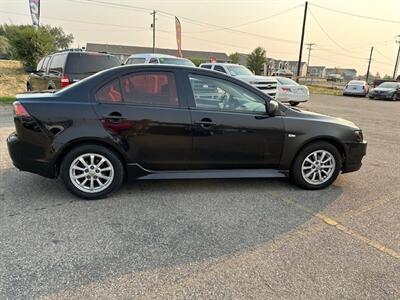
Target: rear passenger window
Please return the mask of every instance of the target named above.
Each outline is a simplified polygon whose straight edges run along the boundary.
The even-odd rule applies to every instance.
[[[167,72],[147,72],[145,73],[138,73],[125,76],[121,78],[122,91],[124,100],[126,103],[151,105],[172,106],[179,106],[175,81],[174,74]]]
[[[212,65],[202,65],[201,68],[210,69],[211,69]]]
[[[226,73],[226,72],[223,67],[216,65],[215,67],[214,65],[214,70],[222,73]]]
[[[102,87],[97,91],[95,95],[95,99],[100,102],[105,102],[118,103],[122,102],[122,99],[120,85],[119,79],[115,79]]]

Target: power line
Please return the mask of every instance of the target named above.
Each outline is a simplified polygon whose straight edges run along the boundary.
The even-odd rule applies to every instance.
[[[295,6],[290,8],[279,12],[275,14],[265,17],[243,23],[238,24],[236,25],[225,27],[223,28],[227,30],[239,27],[241,27],[252,24],[264,21],[272,18],[286,13],[295,9],[304,6],[302,5],[297,5]],[[217,29],[213,29],[200,31],[186,32],[189,33],[194,33],[192,34],[203,33],[212,32],[224,30],[221,28]]]
[[[167,11],[157,10],[158,15],[163,15],[169,17],[175,18],[175,16],[179,17],[181,20],[185,20],[189,23],[195,24],[201,26],[212,27],[238,34],[246,35],[247,37],[252,36],[259,38],[281,42],[294,44],[298,44],[297,41],[285,39],[262,35],[250,32],[242,31],[206,22],[193,19],[183,16],[176,15],[168,12]],[[124,4],[118,4],[110,2],[98,0],[68,0],[71,1],[77,1],[81,2],[83,1],[92,4],[99,3],[103,5],[108,5],[115,8],[122,8],[126,9],[129,8],[145,10],[150,13],[152,10],[142,7],[135,6]]]
[[[387,60],[390,61],[392,61],[392,59],[385,55],[377,49],[376,48],[374,49],[375,51],[376,52]]]
[[[41,16],[41,18],[52,20],[63,21],[67,22],[78,23],[94,25],[110,26],[124,28],[130,28],[135,29],[148,30],[148,28],[136,26],[122,25],[107,23],[92,22],[79,20],[61,18],[57,18],[51,17]],[[13,12],[1,10],[0,9],[0,13],[12,14],[15,15],[26,16],[30,17],[30,15],[28,14]]]
[[[349,52],[349,50],[345,48],[334,40],[327,32],[322,26],[314,15],[310,9],[310,14],[320,29],[329,39],[332,42],[341,49],[347,52]]]
[[[326,7],[312,3],[310,3],[310,5],[323,9],[341,14],[361,18],[378,21],[391,23],[395,23],[400,24],[400,21],[385,19],[368,16],[351,13],[334,9]]]

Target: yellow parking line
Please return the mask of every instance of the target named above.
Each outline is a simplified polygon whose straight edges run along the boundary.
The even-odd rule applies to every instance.
[[[349,228],[348,228],[334,219],[326,215],[320,213],[316,213],[312,210],[290,199],[280,197],[281,200],[298,208],[308,213],[321,220],[328,225],[332,226],[336,229],[346,234],[363,242],[379,251],[380,251],[396,259],[400,259],[400,253],[396,252],[395,250],[391,249],[380,243],[367,237],[360,234]]]

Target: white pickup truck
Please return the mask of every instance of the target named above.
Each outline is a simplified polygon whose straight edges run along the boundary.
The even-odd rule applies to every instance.
[[[202,68],[209,69],[227,74],[228,75],[234,77],[250,84],[261,90],[265,93],[272,97],[275,97],[277,92],[277,87],[278,83],[276,78],[267,76],[261,76],[255,75],[248,69],[242,65],[226,63],[204,63],[199,66]]]

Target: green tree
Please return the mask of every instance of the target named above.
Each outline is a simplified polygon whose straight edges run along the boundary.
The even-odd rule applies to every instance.
[[[5,34],[8,39],[11,49],[11,55],[13,59],[21,60],[26,69],[30,69],[34,68],[37,62],[44,56],[56,50],[55,41],[52,35],[47,30],[45,27],[34,28],[33,26],[25,26],[7,25],[3,26]]]
[[[72,43],[75,37],[71,34],[66,34],[61,27],[52,27],[49,25],[45,25],[46,30],[52,35],[55,41],[55,46],[58,50],[67,49],[69,48]]]
[[[240,62],[240,54],[238,52],[234,52],[236,53],[233,53],[229,55],[229,59],[230,59],[232,63],[237,64]]]
[[[260,75],[263,67],[263,64],[267,61],[265,48],[259,47],[255,48],[252,53],[250,53],[247,59],[247,67],[253,72],[257,75]]]
[[[383,78],[385,80],[389,80],[393,78],[389,75],[387,74],[386,74],[385,75]]]
[[[191,60],[197,67],[201,64],[205,62],[204,59],[198,58],[189,58],[189,60]]]

